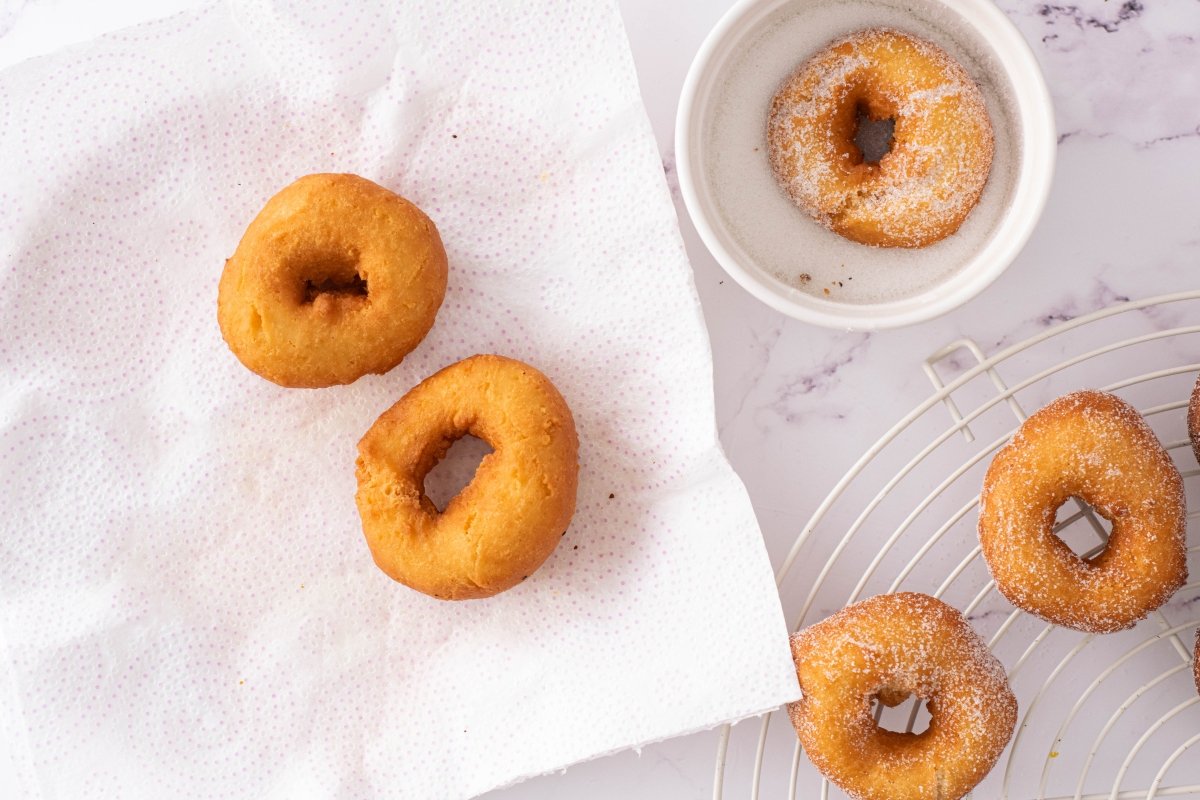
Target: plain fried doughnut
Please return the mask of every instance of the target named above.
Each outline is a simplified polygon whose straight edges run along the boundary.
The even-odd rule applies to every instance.
[[[776,178],[792,200],[820,224],[851,240],[874,246],[915,248],[926,246],[955,233],[979,200],[989,175],[995,141],[984,98],[978,86],[957,62],[936,45],[892,29],[866,29],[837,40],[805,62],[784,83],[772,100],[768,123],[768,152]],[[877,163],[867,162],[854,140],[860,113],[873,121],[894,120],[892,147]]]
[[[494,355],[478,355],[450,365],[422,382],[380,416],[359,442],[357,502],[366,538],[377,565],[393,579],[436,598],[457,600],[488,597],[516,585],[535,571],[553,551],[571,521],[576,503],[578,441],[572,415],[563,397],[543,374],[523,362]],[[494,449],[483,458],[471,482],[440,511],[424,493],[424,479],[456,440],[469,433],[485,441]]]
[[[984,558],[1000,592],[1013,604],[1052,623],[1091,633],[1111,632],[1130,627],[1163,604],[1187,579],[1183,480],[1169,456],[1137,410],[1112,394],[1089,390],[1062,396],[1029,418],[989,465],[980,499],[979,536]],[[1113,525],[1105,549],[1085,561],[1053,533],[1056,509],[1072,496],[1082,500]]]
[[[791,637],[791,648],[803,697],[788,707],[790,718],[811,761],[822,774],[857,800],[957,800],[979,783],[990,771],[1012,735],[1017,720],[1017,704],[1002,666],[959,612],[942,602],[924,594],[900,593],[873,597],[847,608]],[[926,701],[931,718],[928,729],[918,734],[892,731],[878,727],[871,712],[873,699],[893,706],[911,694]]]
[[[270,199],[247,229],[234,255],[227,261],[218,288],[218,322],[229,348],[248,369],[282,386],[312,388],[349,383],[366,374],[387,372],[398,364],[427,335],[443,299],[447,281],[447,257],[434,223],[416,206],[383,187],[356,175],[316,174],[300,178]]]

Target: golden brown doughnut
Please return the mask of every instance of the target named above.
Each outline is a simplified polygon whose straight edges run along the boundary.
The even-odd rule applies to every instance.
[[[1187,579],[1183,479],[1165,450],[1137,410],[1113,395],[1087,389],[1059,398],[1027,419],[988,467],[981,495],[978,531],[983,554],[999,591],[1013,604],[1054,624],[1100,634],[1128,628],[1164,603]],[[1113,525],[1106,547],[1090,560],[1081,559],[1053,531],[1056,509],[1072,496],[1082,500]]]
[[[805,751],[818,770],[855,800],[957,800],[979,783],[990,771],[1012,735],[1017,720],[1017,704],[1002,666],[960,613],[939,600],[917,592],[876,596],[856,604],[792,636],[791,647],[803,696],[787,709]],[[893,706],[911,694],[925,701],[931,717],[928,729],[918,734],[892,731],[877,726],[872,715],[872,701],[877,699]]]
[[[984,99],[978,86],[956,61],[936,45],[893,29],[866,29],[837,40],[802,64],[784,83],[772,100],[768,123],[768,155],[777,179],[795,203],[819,223],[852,241],[875,246],[913,248],[926,246],[955,233],[977,203],[989,176],[994,146],[992,127]],[[895,120],[891,148],[877,163],[867,162],[854,140],[860,114],[874,121]]]
[[[357,502],[366,538],[377,565],[394,580],[439,599],[453,600],[490,597],[523,581],[545,561],[565,533],[575,510],[578,464],[578,440],[571,412],[561,394],[541,372],[519,361],[495,355],[477,355],[448,366],[420,383],[380,416],[358,443]],[[471,482],[440,511],[424,493],[424,479],[456,440],[469,433],[487,442],[494,450],[483,458]]]
[[[1187,415],[1187,427],[1193,453],[1197,460],[1200,461],[1200,377],[1198,377],[1190,398]]]
[[[313,388],[349,383],[368,373],[383,374],[397,365],[427,335],[443,299],[447,281],[447,257],[434,223],[413,204],[375,183],[355,175],[318,174],[302,177],[271,198],[249,226],[232,258],[227,261],[219,284],[218,321],[227,345],[247,368],[281,386]]]

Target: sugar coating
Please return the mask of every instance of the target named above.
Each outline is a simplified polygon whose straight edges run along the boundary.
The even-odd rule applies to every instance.
[[[1030,417],[989,465],[980,499],[979,536],[984,558],[1000,593],[1013,604],[1052,623],[1087,632],[1106,633],[1130,627],[1167,601],[1187,580],[1184,485],[1178,469],[1138,411],[1112,394],[1087,389],[1059,398]],[[1097,556],[1084,561],[1053,533],[1056,509],[1071,496],[1083,500],[1113,525],[1107,544]]]
[[[839,305],[916,304],[939,286],[970,280],[961,268],[981,250],[991,246],[1010,209],[1022,164],[1022,115],[1012,83],[992,47],[962,16],[942,3],[931,0],[811,0],[781,6],[748,31],[723,67],[706,103],[700,107],[699,177],[714,202],[713,226],[733,253],[768,283],[778,282],[779,292],[809,295],[821,301]],[[934,43],[963,65],[980,87],[992,122],[995,144],[991,172],[979,202],[955,235],[922,249],[866,247],[828,231],[798,207],[778,183],[769,162],[766,122],[772,97],[801,61],[841,36],[868,27],[893,27]]]
[[[994,765],[1012,735],[1017,720],[1017,705],[1003,667],[959,612],[939,600],[923,594],[901,593],[874,597],[854,605],[792,636],[791,647],[804,697],[788,707],[789,716],[810,759],[821,773],[857,800],[904,800],[911,798],[958,800],[980,782]],[[870,711],[873,698],[893,703],[909,693],[925,700],[932,719],[927,730],[919,734],[888,731],[877,726]]]
[[[963,68],[940,47],[897,30],[876,28],[856,32],[833,42],[800,66],[785,82],[773,99],[768,122],[769,156],[777,178],[793,200],[823,226],[863,244],[921,248],[955,232],[979,200],[990,171],[994,142],[991,124],[980,89]],[[873,119],[895,118],[894,144],[877,165],[865,163],[851,140],[857,108],[864,108]]]

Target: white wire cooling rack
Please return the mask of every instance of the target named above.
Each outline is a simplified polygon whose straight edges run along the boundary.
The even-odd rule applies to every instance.
[[[1132,630],[1100,637],[1056,627],[1016,610],[997,594],[983,563],[975,531],[978,494],[987,464],[1027,414],[1067,391],[1087,387],[1112,390],[1141,409],[1186,478],[1189,509],[1200,509],[1200,473],[1188,442],[1184,415],[1200,359],[1200,290],[1128,302],[1058,324],[1016,345],[995,344],[993,356],[973,340],[957,340],[933,354],[924,364],[936,392],[894,426],[851,467],[801,530],[776,577],[792,629],[805,627],[858,600],[882,592],[921,591],[938,596],[963,611],[1005,665],[1021,708],[1017,732],[993,771],[973,793],[974,798],[1081,800],[1200,796],[1200,704],[1191,671],[1193,632],[1200,624],[1200,535],[1189,536],[1190,581],[1168,604]],[[713,797],[839,798],[845,795],[822,779],[804,756],[785,714],[778,710],[761,720],[723,729],[717,755]],[[1073,500],[1059,510],[1056,532],[1079,553],[1099,552],[1107,536],[1106,522]],[[895,730],[922,730],[929,716],[917,700],[895,709],[876,709],[882,725]],[[1189,529],[1200,512],[1188,513]]]

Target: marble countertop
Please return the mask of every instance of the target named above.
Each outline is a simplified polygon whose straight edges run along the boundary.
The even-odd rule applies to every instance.
[[[1200,4],[1192,0],[1155,2],[1084,0],[1076,5],[1002,1],[1000,5],[1031,44],[1043,68],[1055,105],[1059,138],[1056,175],[1045,214],[1021,256],[984,294],[947,316],[912,328],[876,333],[847,333],[821,329],[786,318],[755,300],[724,274],[702,245],[679,198],[674,173],[673,132],[678,95],[689,64],[702,39],[730,4],[729,0],[693,0],[685,4],[620,0],[648,109],[661,150],[712,339],[719,432],[727,453],[749,490],[774,564],[778,565],[816,505],[853,461],[897,420],[932,393],[921,362],[945,343],[969,335],[989,354],[1067,319],[1125,300],[1197,287],[1200,253]],[[615,755],[488,795],[493,800],[556,798],[710,798],[718,734],[706,732]],[[0,2],[0,66],[114,28],[198,4],[193,0],[94,5],[78,0]],[[726,796],[746,797],[746,787],[737,785]]]

